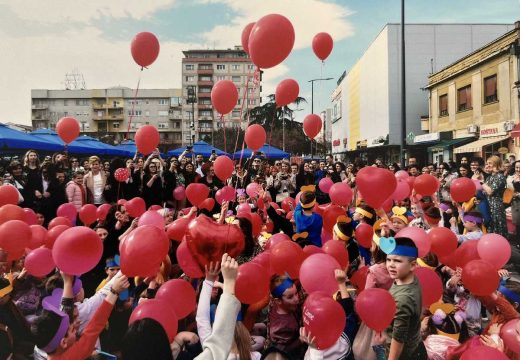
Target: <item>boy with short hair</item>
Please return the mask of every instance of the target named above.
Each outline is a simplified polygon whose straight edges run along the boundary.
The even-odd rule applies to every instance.
[[[420,285],[414,273],[418,252],[416,245],[410,238],[402,238],[387,238],[394,246],[385,247],[387,254],[386,266],[390,276],[395,281],[389,291],[390,291],[396,303],[396,311],[394,319],[387,331],[388,338],[390,342],[388,356],[388,360],[404,360],[408,359],[419,360],[427,360],[427,353],[421,338],[420,331],[421,322],[422,298]]]

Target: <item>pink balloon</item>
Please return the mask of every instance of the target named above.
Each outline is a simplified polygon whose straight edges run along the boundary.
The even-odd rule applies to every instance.
[[[74,204],[70,203],[65,203],[61,205],[60,205],[57,210],[56,216],[68,218],[72,225],[76,224],[77,212],[77,210]]]
[[[342,182],[337,183],[333,184],[329,191],[329,195],[332,203],[342,206],[348,206],[352,200],[353,194],[350,186]]]
[[[109,204],[102,204],[102,205],[98,207],[96,213],[98,221],[103,221],[105,220],[107,215],[111,208],[111,205]]]
[[[424,230],[420,228],[416,227],[406,227],[398,232],[395,237],[397,238],[404,237],[411,238],[409,239],[413,240],[418,249],[418,253],[419,257],[423,257],[427,255],[431,247],[431,243],[429,238]]]
[[[331,295],[338,291],[338,284],[336,280],[334,271],[342,268],[335,258],[327,254],[315,254],[306,258],[301,265],[299,275],[299,277],[303,287],[307,293],[312,293],[316,291],[322,292],[328,295]]]
[[[223,201],[232,201],[234,200],[236,195],[236,191],[234,187],[227,185],[220,189],[222,196]]]
[[[156,211],[152,210],[148,210],[140,217],[138,222],[138,226],[147,225],[151,225],[163,230],[165,226],[165,222],[163,216],[162,216]]]
[[[95,205],[91,204],[86,204],[80,209],[79,216],[81,221],[87,226],[88,226],[95,222],[97,218],[97,209]]]
[[[334,182],[330,179],[332,178],[325,177],[320,180],[318,185],[320,190],[324,193],[328,194],[331,188],[334,184]]]
[[[399,180],[405,180],[405,181],[410,177],[407,171],[403,170],[400,170],[395,173],[395,176],[398,181]]]
[[[493,233],[489,233],[482,236],[478,242],[477,249],[479,255],[481,259],[486,261],[492,265],[497,269],[502,268],[509,260],[511,256],[511,247],[507,239],[502,236],[498,234]]]
[[[394,192],[391,196],[392,199],[396,201],[401,201],[405,199],[410,196],[411,190],[410,192],[410,187],[406,181],[400,180],[397,183],[397,184],[396,188]]]
[[[237,213],[251,213],[251,208],[248,203],[243,203],[238,206]]]
[[[84,274],[94,268],[98,263],[102,255],[103,249],[103,245],[101,240],[95,231],[89,228],[82,226],[77,226],[66,230],[58,236],[52,249],[52,253],[54,261],[58,268],[67,274],[76,275]]]
[[[36,225],[38,220],[37,219],[36,213],[31,209],[29,208],[23,208],[23,210],[25,214],[25,219],[24,221],[29,225]]]
[[[291,238],[287,235],[283,233],[277,233],[273,235],[272,235],[270,239],[267,242],[265,248],[267,250],[273,247],[277,244],[284,241],[291,241]]]
[[[173,342],[178,329],[178,318],[173,309],[170,307],[168,302],[164,300],[153,299],[140,303],[133,311],[129,320],[129,325],[138,320],[149,318],[158,322],[163,328],[167,335],[170,342]]]
[[[246,190],[247,195],[252,198],[257,196],[259,191],[262,189],[260,185],[257,183],[254,182],[247,185]]]
[[[181,185],[180,185],[175,188],[173,193],[175,200],[180,201],[186,198],[185,190],[185,187]]]
[[[518,342],[516,329],[520,320],[520,319],[516,318],[507,322],[502,328],[500,332],[500,337],[503,339],[504,343],[508,349],[516,353],[516,354],[520,354],[520,340]]]
[[[25,259],[24,265],[28,273],[36,277],[43,277],[47,275],[55,268],[55,264],[52,256],[52,252],[49,248],[40,247],[29,252]]]

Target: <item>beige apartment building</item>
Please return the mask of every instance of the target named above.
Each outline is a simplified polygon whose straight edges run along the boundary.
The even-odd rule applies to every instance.
[[[34,129],[45,128],[54,129],[58,120],[65,116],[72,116],[80,122],[82,133],[99,138],[104,138],[109,142],[119,143],[126,138],[133,139],[136,131],[142,126],[149,124],[154,126],[159,130],[161,138],[161,144],[168,148],[174,148],[182,145],[182,120],[181,89],[139,89],[137,96],[134,89],[123,87],[112,87],[114,88],[102,89],[61,90],[35,89],[31,90],[32,112],[31,120]]]
[[[229,127],[241,127],[241,113],[247,108],[252,108],[261,104],[261,86],[254,78],[255,66],[240,45],[233,49],[221,50],[191,50],[183,51],[184,57],[182,61],[182,111],[183,115],[182,138],[184,146],[200,139],[211,143],[214,131],[222,127],[223,122]],[[211,101],[211,91],[214,84],[221,80],[230,80],[237,86],[239,93],[239,101],[233,111],[223,117],[224,121],[220,121],[220,115],[213,107]]]

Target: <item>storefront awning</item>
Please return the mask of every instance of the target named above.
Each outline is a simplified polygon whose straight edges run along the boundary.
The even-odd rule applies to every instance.
[[[427,150],[429,152],[434,152],[443,151],[454,145],[463,143],[464,142],[469,142],[467,141],[472,139],[470,138],[461,138],[459,139],[455,139],[445,140],[441,141],[434,145],[428,147]]]
[[[498,136],[486,138],[482,138],[478,140],[454,149],[454,154],[465,153],[473,153],[480,152],[484,146],[485,146],[499,142],[509,138],[509,135],[504,135],[502,136]]]
[[[511,132],[511,137],[513,138],[520,137],[520,123],[516,125]]]

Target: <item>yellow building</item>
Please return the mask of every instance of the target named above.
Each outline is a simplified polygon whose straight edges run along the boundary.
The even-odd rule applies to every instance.
[[[519,122],[519,112],[520,22],[516,22],[514,29],[479,49],[469,54],[439,71],[429,76],[429,113],[428,126],[430,134],[449,135],[447,140],[440,146],[433,146],[429,148],[431,160],[437,163],[450,160],[457,161],[463,156],[485,158],[493,154],[519,153],[520,141],[513,139],[520,135],[520,131],[513,131]]]

